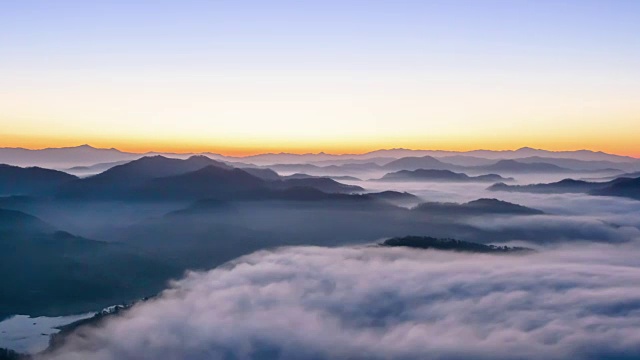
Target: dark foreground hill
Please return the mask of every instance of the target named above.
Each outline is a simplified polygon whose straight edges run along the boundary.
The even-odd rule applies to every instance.
[[[88,311],[122,301],[127,297],[140,297],[161,290],[168,276],[180,274],[166,265],[147,259],[121,244],[90,240],[59,230],[39,219],[23,212],[0,209],[0,273],[4,275],[0,279],[0,318],[11,314],[54,315],[75,313]]]
[[[479,253],[523,253],[532,252],[532,249],[523,247],[515,247],[488,245],[477,243],[452,239],[443,239],[431,237],[413,236],[406,236],[389,239],[383,242],[380,246],[385,247],[406,247],[422,249],[429,249],[451,251]]]

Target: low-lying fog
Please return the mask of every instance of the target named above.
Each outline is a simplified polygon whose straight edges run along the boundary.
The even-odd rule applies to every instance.
[[[45,359],[250,359],[331,359],[342,358],[365,359],[570,359],[636,359],[640,354],[640,265],[637,260],[638,241],[619,246],[589,244],[578,247],[567,246],[523,256],[488,255],[358,247],[296,247],[254,253],[210,272],[188,274],[186,278],[175,283],[158,298],[137,306],[124,316],[109,321],[103,327],[83,330],[69,339],[66,345]]]

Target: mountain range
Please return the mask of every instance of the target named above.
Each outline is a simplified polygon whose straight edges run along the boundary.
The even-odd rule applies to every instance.
[[[496,174],[488,174],[477,176],[469,176],[463,173],[458,173],[447,170],[418,169],[413,171],[407,170],[403,170],[386,174],[377,181],[425,181],[448,182],[485,182],[508,181],[512,181],[512,178],[505,178]]]
[[[220,161],[241,162],[259,165],[308,163],[319,163],[323,165],[338,165],[347,162],[371,162],[380,165],[405,157],[417,157],[430,156],[438,158],[463,156],[467,157],[494,160],[532,158],[538,157],[544,159],[571,159],[581,161],[590,161],[613,162],[621,165],[612,167],[630,171],[627,166],[635,166],[637,171],[640,159],[627,156],[623,156],[587,150],[567,151],[551,151],[524,147],[519,149],[499,151],[492,150],[454,151],[429,150],[391,149],[377,150],[362,154],[350,154],[336,155],[323,153],[311,154],[292,154],[286,153],[272,154],[263,154],[241,157],[228,156],[212,153],[200,153],[206,156]],[[96,148],[88,145],[75,146],[77,147],[50,148],[35,150],[20,148],[0,148],[0,163],[21,166],[36,166],[60,169],[66,169],[78,166],[90,166],[100,163],[127,161],[134,160],[144,156],[161,155],[182,159],[199,154],[193,153],[182,154],[153,152],[145,153],[134,153],[121,151],[113,148],[109,149]],[[566,167],[583,166],[574,162],[572,166],[565,162]],[[602,163],[606,168],[612,165]],[[564,166],[560,163],[555,164],[559,166]]]
[[[427,213],[433,216],[467,216],[490,215],[540,215],[545,213],[543,211],[496,199],[483,198],[462,204],[456,203],[428,202],[420,204],[412,210],[422,213]]]
[[[509,185],[502,183],[497,183],[489,187],[488,190],[493,191],[519,192],[548,194],[559,193],[585,193],[593,195],[611,196],[626,197],[636,199],[640,199],[640,177],[634,178],[621,177],[610,181],[602,182],[593,182],[571,179],[565,179],[557,182],[526,185]]]

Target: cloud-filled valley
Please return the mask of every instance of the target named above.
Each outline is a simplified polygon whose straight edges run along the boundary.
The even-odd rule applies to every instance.
[[[404,359],[427,358],[438,359],[603,359],[633,359],[640,356],[640,283],[640,266],[637,261],[638,242],[623,246],[589,245],[579,249],[568,247],[526,255],[490,255],[447,253],[401,248],[341,247],[335,248],[297,247],[257,252],[209,272],[189,274],[155,299],[139,304],[122,316],[108,321],[96,328],[86,328],[69,338],[64,346],[44,358],[49,359],[181,359],[267,359],[331,358]]]

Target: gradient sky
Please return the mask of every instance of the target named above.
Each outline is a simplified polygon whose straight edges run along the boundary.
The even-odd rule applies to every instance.
[[[529,146],[560,150],[586,148],[640,157],[640,1],[516,1],[374,1],[47,1],[12,0],[0,2],[0,145],[35,148],[89,144],[132,151],[213,151],[235,154],[275,151],[359,152],[384,147],[467,150],[474,148],[504,149]]]

